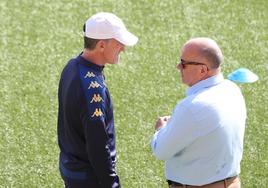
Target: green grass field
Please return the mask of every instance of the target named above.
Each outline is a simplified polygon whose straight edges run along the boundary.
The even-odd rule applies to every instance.
[[[106,66],[105,71],[108,86],[112,95],[115,111],[115,119],[117,135],[117,145],[118,159],[117,168],[123,187],[128,188],[147,188],[166,187],[163,168],[163,162],[156,160],[151,153],[149,143],[154,131],[154,123],[158,116],[170,114],[178,101],[183,98],[186,87],[181,84],[178,73],[175,68],[179,55],[181,45],[191,37],[206,36],[215,39],[222,49],[225,56],[225,62],[222,69],[225,76],[237,68],[244,67],[248,68],[259,75],[260,79],[257,83],[240,85],[247,102],[248,116],[245,137],[245,143],[241,177],[243,188],[263,188],[268,187],[268,83],[268,4],[266,0],[205,0],[201,1],[187,0],[91,0],[64,0],[60,1],[44,0],[0,0],[0,160],[0,187],[63,187],[58,170],[58,150],[56,133],[57,117],[57,90],[60,73],[68,59],[77,55],[82,49],[82,25],[90,15],[100,11],[107,11],[112,12],[121,17],[131,32],[135,33],[140,39],[138,45],[132,48],[128,48],[121,58],[121,63],[114,66]]]

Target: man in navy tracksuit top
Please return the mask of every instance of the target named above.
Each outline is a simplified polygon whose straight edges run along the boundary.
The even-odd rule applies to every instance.
[[[58,141],[60,149],[59,168],[66,187],[72,187],[77,188],[81,187],[96,188],[116,188],[121,187],[115,168],[116,156],[114,122],[112,103],[108,89],[106,85],[103,73],[103,69],[106,64],[116,64],[119,60],[119,56],[120,52],[124,51],[125,46],[132,46],[137,43],[138,38],[129,32],[127,30],[120,18],[110,13],[101,12],[94,15],[88,19],[84,26],[84,49],[82,53],[75,58],[70,60],[63,70],[61,76],[58,94],[59,103],[58,120]]]

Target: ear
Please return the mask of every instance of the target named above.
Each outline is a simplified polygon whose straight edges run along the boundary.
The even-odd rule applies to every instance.
[[[202,75],[206,75],[208,71],[208,67],[204,65],[203,64],[201,69],[200,72]]]
[[[105,45],[105,41],[101,40],[97,42],[99,43],[96,44],[97,49],[102,52],[104,51]]]

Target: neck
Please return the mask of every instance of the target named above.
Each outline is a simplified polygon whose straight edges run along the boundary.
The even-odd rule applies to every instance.
[[[82,57],[91,62],[95,64],[100,66],[104,66],[105,64],[102,58],[98,52],[94,50],[92,50],[84,49],[81,55]]]
[[[210,77],[218,74],[221,73],[221,68],[220,67],[212,71],[211,70],[211,74]]]
[[[221,72],[221,68],[220,67],[216,69],[210,69],[210,70],[207,75],[206,75],[204,79],[206,79],[215,75],[219,74]]]

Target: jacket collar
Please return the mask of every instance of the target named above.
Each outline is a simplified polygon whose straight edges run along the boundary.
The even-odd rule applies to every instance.
[[[83,65],[88,67],[98,72],[102,72],[104,68],[104,66],[100,66],[96,64],[93,62],[86,60],[83,56],[82,58],[81,53],[78,57],[80,63],[83,64]]]
[[[205,88],[209,88],[210,87],[218,84],[224,81],[224,77],[223,77],[222,73],[220,73],[218,74],[213,76],[199,82],[195,84],[189,88],[187,90],[186,95],[188,96],[194,94],[199,91]]]

